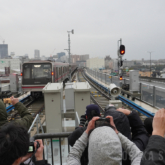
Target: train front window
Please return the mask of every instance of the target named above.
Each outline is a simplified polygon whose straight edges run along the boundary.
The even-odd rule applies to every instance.
[[[33,64],[32,67],[32,79],[36,79],[47,78],[45,79],[50,78],[51,78],[51,65],[49,64]]]
[[[31,65],[27,64],[25,66],[24,64],[24,69],[23,78],[25,79],[29,79],[30,77],[30,66]]]

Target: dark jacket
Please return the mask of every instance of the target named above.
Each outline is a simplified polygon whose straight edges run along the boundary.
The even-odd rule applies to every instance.
[[[33,121],[33,117],[32,116],[28,111],[26,107],[20,102],[18,102],[18,103],[14,105],[15,109],[15,111],[16,109],[21,117],[21,119],[18,119],[13,122],[16,123],[25,127],[28,129],[31,125]],[[0,127],[7,123],[8,122],[7,118],[7,114],[6,109],[4,104],[0,99]]]
[[[150,137],[148,144],[145,150],[141,161],[141,165],[164,165],[165,163],[165,138],[162,137],[157,135],[154,135]]]
[[[143,123],[142,122],[137,112],[136,111],[132,111],[132,113],[131,114],[127,116],[130,124],[132,136],[132,140],[141,151],[144,151],[148,143],[149,137]]]

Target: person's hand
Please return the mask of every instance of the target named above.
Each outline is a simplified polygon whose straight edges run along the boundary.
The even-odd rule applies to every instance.
[[[28,153],[23,157],[22,158],[21,163],[25,162],[27,159],[32,158],[30,157],[34,154],[32,153]]]
[[[37,139],[37,140],[35,140],[34,144],[35,148],[35,151],[37,149],[37,151],[35,154],[36,160],[38,161],[43,160],[43,153],[44,147],[41,139]],[[35,142],[38,141],[40,145],[40,147],[38,149],[37,148],[37,142]]]
[[[11,99],[11,104],[14,105],[19,102],[19,99],[18,98],[14,98],[13,96],[9,98]]]
[[[119,133],[114,123],[113,118],[112,116],[107,116],[105,117],[110,119],[110,123],[112,127],[113,126],[115,129],[116,134],[118,134]]]
[[[131,111],[126,109],[120,108],[116,110],[119,111],[125,114],[125,115],[129,115],[131,112]]]
[[[88,134],[90,130],[94,129],[95,127],[95,121],[99,119],[101,117],[93,117],[91,121],[90,119],[90,123],[89,121],[87,128],[85,132]]]
[[[153,126],[153,130],[152,135],[158,135],[164,137],[165,133],[165,109],[163,108],[159,110],[158,110],[155,115],[153,119],[153,124],[152,122]]]

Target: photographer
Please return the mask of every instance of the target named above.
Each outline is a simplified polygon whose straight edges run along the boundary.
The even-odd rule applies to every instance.
[[[33,117],[32,116],[28,111],[26,107],[20,102],[19,101],[16,97],[15,99],[12,95],[12,97],[10,97],[11,101],[11,103],[15,108],[15,110],[17,110],[21,117],[21,119],[18,119],[13,122],[13,123],[17,124],[16,123],[23,126],[27,128],[27,129],[30,128],[31,125],[33,121]],[[6,109],[4,104],[0,99],[0,127],[7,123],[8,123],[7,116],[7,114]]]
[[[134,165],[140,165],[141,157],[142,157],[142,153],[136,146],[136,145],[127,138],[120,133],[118,131],[113,121],[113,117],[111,116],[110,116],[105,117],[110,119],[109,126],[108,125],[95,128],[95,123],[99,118],[100,117],[95,117],[90,121],[86,130],[82,135],[76,142],[68,156],[67,163],[69,165],[80,165],[80,159],[83,152],[87,145],[88,142],[89,144],[88,151],[89,165],[101,165],[114,164],[118,164],[118,165],[122,164],[122,146],[127,153],[128,153],[131,160],[131,164]]]
[[[142,158],[141,165],[164,165],[165,163],[165,137],[164,139],[165,133],[165,109],[163,108],[159,110],[158,110],[155,115],[153,119],[153,124],[152,122],[153,128],[153,130],[152,135],[149,140],[148,144],[145,150]]]
[[[76,130],[72,132],[72,133],[68,138],[69,145],[73,146],[75,143],[80,137],[84,132],[86,129],[89,121],[95,116],[100,116],[100,111],[98,106],[94,104],[90,104],[92,105],[88,105],[86,108],[86,114],[81,116],[80,123],[79,127],[75,129]],[[83,153],[81,159],[81,165],[87,165],[88,163],[88,149],[87,146]]]
[[[34,143],[35,148],[35,152],[31,153],[28,153],[29,147],[29,135],[27,131],[24,127],[21,126],[16,124],[8,123],[1,128],[0,133],[0,165],[23,165],[24,161],[34,156],[36,157],[36,160],[35,165],[48,165],[46,160],[43,160],[43,151],[44,147],[42,143],[42,140],[36,140]],[[38,142],[38,146],[37,148],[37,144]]]

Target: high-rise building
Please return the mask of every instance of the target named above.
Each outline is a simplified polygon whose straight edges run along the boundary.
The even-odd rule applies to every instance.
[[[0,44],[0,58],[3,59],[8,57],[8,44]]]
[[[40,51],[38,50],[34,50],[34,58],[39,59],[40,57]]]
[[[60,52],[62,53],[57,53],[58,59],[59,59],[63,56],[65,56],[65,52]]]

